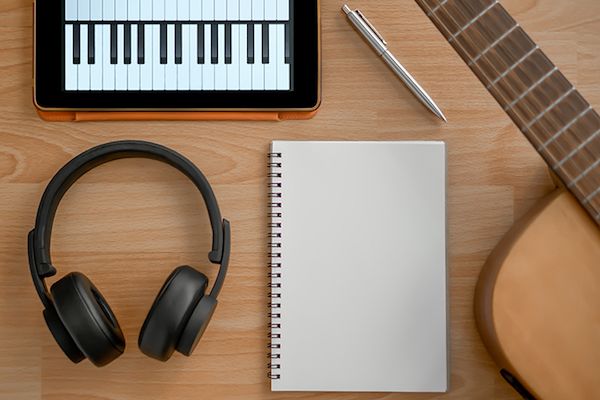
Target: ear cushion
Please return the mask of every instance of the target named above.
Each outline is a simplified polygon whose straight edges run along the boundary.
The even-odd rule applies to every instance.
[[[195,308],[194,311],[190,317],[177,345],[177,351],[189,357],[193,352],[207,327],[217,306],[217,300],[211,296],[208,295],[203,297]]]
[[[52,285],[51,290],[57,314],[68,333],[81,352],[96,366],[103,366],[109,363],[121,355],[125,348],[125,340],[120,327],[109,305],[99,291],[86,276],[78,272],[74,272],[67,275]]]
[[[163,361],[168,360],[173,353],[191,314],[204,295],[209,279],[202,273],[189,266],[182,266],[175,269],[167,279],[157,296],[151,308],[141,329],[138,342],[139,347],[142,352],[150,357]]]
[[[73,340],[70,334],[66,329],[56,311],[54,307],[52,305],[43,311],[43,316],[50,331],[58,344],[63,351],[72,362],[77,363],[85,359],[85,355],[80,351],[77,345]]]

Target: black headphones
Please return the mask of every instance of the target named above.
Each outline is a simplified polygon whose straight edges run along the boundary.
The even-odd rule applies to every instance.
[[[113,160],[127,158],[148,158],[164,162],[176,168],[188,177],[199,190],[206,204],[212,230],[212,249],[208,256],[211,263],[220,265],[216,280],[209,294],[205,294],[209,279],[202,273],[188,266],[177,267],[169,276],[157,296],[144,322],[139,335],[138,345],[142,352],[151,357],[163,361],[168,360],[175,350],[187,356],[191,355],[206,328],[217,306],[217,297],[222,288],[227,271],[230,251],[230,226],[228,220],[222,219],[216,198],[208,181],[199,169],[190,161],[176,152],[163,146],[143,141],[120,141],[97,146],[79,155],[63,167],[52,179],[45,190],[38,209],[35,228],[28,234],[28,256],[33,283],[44,307],[43,315],[50,331],[65,354],[75,363],[87,358],[97,366],[104,366],[119,357],[125,350],[125,340],[120,327],[108,304],[100,292],[86,276],[77,272],[70,273],[58,281],[48,290],[45,279],[56,274],[50,255],[50,241],[54,217],[61,199],[69,188],[85,173],[100,165]]]

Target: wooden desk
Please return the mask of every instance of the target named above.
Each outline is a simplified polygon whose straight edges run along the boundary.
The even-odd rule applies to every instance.
[[[473,287],[486,256],[513,222],[552,187],[544,164],[413,1],[383,0],[378,2],[356,1],[387,37],[392,49],[441,106],[451,122],[443,126],[420,105],[360,40],[338,11],[342,2],[323,0],[323,106],[316,119],[306,122],[270,123],[115,123],[47,124],[36,118],[31,102],[31,0],[0,0],[0,287],[0,399],[86,399],[246,399],[329,398],[344,399],[449,398],[508,399],[517,397],[498,375],[475,330],[472,311]],[[357,394],[271,394],[266,376],[267,302],[266,152],[271,139],[401,140],[405,139],[447,140],[449,153],[449,194],[451,341],[451,390],[447,395]],[[204,171],[215,188],[224,215],[233,222],[233,252],[230,273],[217,314],[193,358],[176,357],[164,364],[145,358],[136,347],[138,331],[153,298],[170,271],[179,264],[190,263],[215,276],[205,257],[209,247],[206,215],[192,186],[174,171],[155,162],[139,160],[119,161],[93,171],[70,191],[60,209],[55,229],[53,248],[60,274],[76,269],[89,275],[110,301],[130,343],[123,357],[108,367],[98,370],[86,362],[74,366],[64,357],[44,325],[41,306],[34,293],[27,268],[26,235],[31,228],[41,192],[56,170],[78,153],[98,143],[124,138],[152,140],[170,146],[188,156]],[[600,107],[600,3],[596,0],[506,0],[505,5],[596,108]]]

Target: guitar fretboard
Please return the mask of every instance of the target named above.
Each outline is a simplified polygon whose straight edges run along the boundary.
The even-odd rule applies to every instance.
[[[600,118],[598,114],[509,14],[497,0],[415,0],[537,150],[598,224],[600,225]]]

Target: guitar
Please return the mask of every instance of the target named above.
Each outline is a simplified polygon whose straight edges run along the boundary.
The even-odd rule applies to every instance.
[[[475,293],[475,313],[478,329],[484,343],[507,381],[526,398],[561,399],[600,399],[600,117],[500,4],[495,0],[415,0],[544,159],[560,181],[560,187],[513,227],[491,255],[482,270]]]

